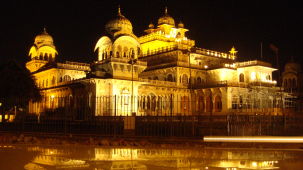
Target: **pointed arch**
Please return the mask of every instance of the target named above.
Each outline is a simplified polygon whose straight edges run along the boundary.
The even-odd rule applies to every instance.
[[[140,47],[141,47],[140,43],[134,38],[130,36],[121,36],[115,40],[113,44],[113,50],[116,55],[117,49],[118,51],[117,47],[119,46],[123,46],[123,47],[128,49],[127,51],[123,51],[123,54],[119,54],[123,56],[124,56],[124,52],[127,57],[133,57],[134,59],[138,58],[138,51],[140,51]],[[139,50],[134,50],[134,49],[138,49]]]

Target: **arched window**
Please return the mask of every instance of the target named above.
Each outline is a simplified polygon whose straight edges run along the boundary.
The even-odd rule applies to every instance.
[[[176,36],[176,38],[181,38],[181,33],[179,31]]]
[[[122,99],[122,103],[125,105],[129,105],[129,101],[131,96],[130,97],[130,93],[127,89],[123,89],[121,93]]]
[[[296,88],[296,79],[294,77],[292,80],[292,87],[295,88]]]
[[[64,83],[66,81],[71,81],[71,77],[69,75],[65,75],[63,78]]]
[[[133,48],[131,48],[130,51],[130,56],[131,58],[135,58],[135,52]]]
[[[185,74],[183,74],[182,79],[182,83],[184,84],[188,84],[188,76]]]
[[[152,99],[151,106],[151,110],[154,111],[156,110],[156,103],[157,105],[156,100],[156,96],[153,95],[151,98]]]
[[[52,85],[55,85],[55,77],[53,75],[52,80]]]
[[[122,52],[122,47],[119,45],[117,48],[116,56],[117,58],[122,57],[123,53]]]
[[[189,112],[189,97],[187,96],[182,96],[181,99],[181,111],[185,114]]]
[[[198,112],[202,112],[200,113],[204,112],[204,97],[203,96],[199,96],[198,101]]]
[[[146,98],[147,97],[143,96],[142,107],[142,109],[146,109]]]
[[[197,79],[197,83],[198,85],[202,84],[202,80],[201,77],[198,77]]]
[[[284,79],[284,88],[288,87],[287,86],[287,79]]]
[[[244,74],[242,72],[239,76],[239,82],[244,82]]]
[[[293,87],[292,86],[292,82],[291,79],[288,79],[288,83],[287,83],[289,88]]]
[[[168,74],[167,77],[167,81],[173,82],[173,76],[170,74]]]
[[[128,48],[126,47],[124,47],[123,52],[123,57],[128,57]]]
[[[242,96],[239,96],[239,107],[237,108],[242,109],[243,107],[243,100]]]
[[[147,96],[147,107],[146,107],[149,111],[151,108],[151,101],[150,96]]]
[[[157,76],[156,77],[155,75],[154,80],[159,80]]]
[[[215,98],[215,112],[221,112],[222,108],[222,105],[221,96],[217,95]]]
[[[206,98],[206,112],[211,112],[212,110],[212,106],[213,108],[212,103],[211,98],[212,97],[208,96]]]

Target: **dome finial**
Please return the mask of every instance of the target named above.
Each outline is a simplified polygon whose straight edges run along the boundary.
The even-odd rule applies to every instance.
[[[166,5],[165,10],[165,15],[167,15],[168,14],[168,10]]]
[[[43,33],[46,34],[47,34],[47,31],[45,25],[43,28]]]
[[[118,16],[119,16],[123,15],[121,13],[120,5],[118,5]]]

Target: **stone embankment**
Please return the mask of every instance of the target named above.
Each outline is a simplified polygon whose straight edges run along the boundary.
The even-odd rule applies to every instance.
[[[78,135],[76,136],[71,135],[65,136],[54,136],[56,135],[50,136],[43,135],[21,134],[0,134],[0,144],[15,144],[38,145],[78,145],[95,146],[118,147],[159,147],[163,148],[172,147],[204,147],[204,145],[201,141],[203,140],[183,139],[164,138],[160,138],[152,137],[154,138],[138,137],[125,137],[121,138],[117,137],[90,137]]]
[[[152,137],[102,137],[82,135],[67,135],[67,136],[55,134],[52,135],[48,134],[22,134],[0,133],[0,145],[41,145],[45,146],[50,145],[75,146],[108,147],[120,147],[149,148],[205,148],[209,147],[220,148],[251,148],[262,149],[303,149],[303,143],[282,144],[284,143],[233,143],[215,142],[209,143],[205,142],[201,139],[183,138],[174,138],[166,137],[167,138]]]

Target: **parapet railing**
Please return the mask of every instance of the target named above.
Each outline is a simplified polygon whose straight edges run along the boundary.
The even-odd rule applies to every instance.
[[[195,52],[198,54],[200,54],[212,56],[222,58],[230,59],[234,60],[236,57],[237,56],[221,52],[211,50],[200,48],[195,48]]]
[[[253,61],[240,62],[236,63],[237,68],[238,67],[241,67],[255,65],[259,65],[268,67],[272,67],[273,66],[269,63],[257,60],[255,60]]]
[[[90,65],[85,63],[69,62],[65,62],[67,63],[57,63],[58,67],[60,68],[64,68],[76,70],[83,71],[90,71]]]

